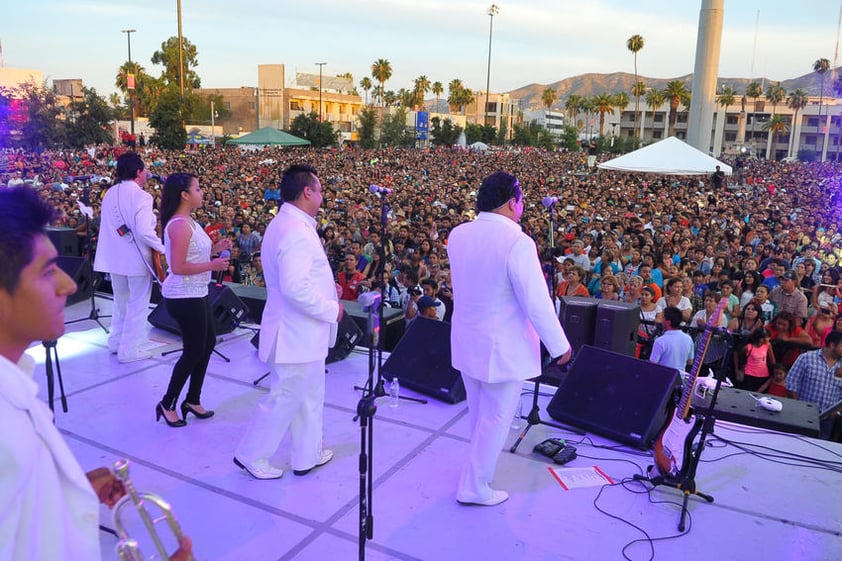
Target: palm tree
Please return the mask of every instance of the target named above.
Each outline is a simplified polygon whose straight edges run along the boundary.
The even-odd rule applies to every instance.
[[[719,96],[718,104],[725,108],[725,114],[727,118],[728,107],[736,102],[735,92],[733,88],[727,87],[723,87],[722,92]]]
[[[781,85],[779,81],[775,84],[770,84],[767,88],[765,96],[766,100],[770,102],[772,106],[772,115],[775,115],[776,111],[776,105],[786,98],[786,90]]]
[[[632,87],[630,91],[636,98],[635,121],[635,129],[634,133],[635,135],[639,134],[641,139],[643,135],[643,127],[638,125],[638,121],[640,120],[639,113],[639,104],[640,98],[646,94],[647,88],[644,82],[640,81],[637,81]]]
[[[820,95],[819,114],[819,122],[821,134],[819,135],[822,140],[822,148],[819,152],[819,158],[821,161],[821,155],[824,150],[824,123],[821,122],[822,118],[823,94],[823,86],[824,76],[830,68],[830,61],[826,58],[820,58],[814,62],[813,67],[814,72],[818,73],[820,77],[820,86],[819,91]]]
[[[587,127],[588,135],[590,138],[592,130],[590,126],[591,122],[592,114],[595,109],[595,96],[585,96],[580,99],[579,107],[579,111],[585,114],[586,123]]]
[[[440,112],[439,106],[440,96],[444,91],[442,83],[438,81],[432,83],[431,89],[432,93],[436,96],[436,104],[435,111]]]
[[[614,100],[612,95],[604,92],[593,97],[593,110],[599,114],[599,126],[600,136],[604,136],[604,131],[605,113],[613,112],[614,106]]]
[[[390,62],[385,59],[378,59],[371,65],[371,76],[380,83],[381,88],[381,92],[385,92],[385,82],[392,76],[392,68]],[[385,93],[381,97],[381,108],[384,104]]]
[[[675,127],[679,105],[689,106],[690,102],[691,93],[683,82],[676,80],[668,82],[663,92],[665,101],[669,101],[670,107],[668,122],[668,135],[672,137],[675,133]]]
[[[766,159],[768,160],[771,154],[772,146],[777,144],[777,138],[780,133],[786,132],[789,128],[789,126],[786,122],[785,118],[781,115],[773,115],[770,119],[763,124],[763,130],[768,132],[770,137],[770,141],[767,145]]]
[[[762,95],[762,88],[759,82],[753,81],[747,85],[745,93],[746,96],[754,99],[754,112],[758,112],[757,106],[757,102],[758,98]]]
[[[787,106],[793,110],[791,129],[793,134],[790,136],[790,140],[788,154],[791,158],[794,147],[794,135],[796,131],[796,125],[798,122],[798,112],[806,107],[808,103],[808,95],[803,89],[799,88],[790,94],[787,100]]]
[[[381,85],[378,84],[372,88],[372,99],[376,99],[380,101],[382,106],[382,103],[384,91]]]
[[[557,99],[557,94],[555,90],[548,87],[543,91],[541,96],[542,102],[549,112],[553,104]]]
[[[365,105],[368,105],[368,95],[369,89],[370,91],[372,87],[372,83],[369,77],[363,77],[360,82],[360,86],[365,92],[366,99],[365,101]]]
[[[640,97],[643,92],[638,87],[640,83],[638,78],[637,59],[637,53],[644,47],[645,41],[641,35],[635,34],[628,39],[626,43],[627,49],[634,54],[634,64],[635,84],[632,89],[632,93],[636,96],[635,116],[634,121],[635,129],[637,129],[637,124],[639,120],[639,105]]]
[[[413,92],[414,96],[414,105],[423,107],[425,94],[430,91],[431,85],[429,79],[424,74],[415,79]]]
[[[473,92],[464,86],[459,78],[451,80],[448,86],[449,91],[448,102],[451,112],[460,111],[465,111],[466,106],[474,102],[475,98]]]
[[[396,95],[396,100],[399,105],[405,108],[411,108],[416,100],[415,93],[414,91],[411,91],[405,88],[400,88]]]
[[[575,123],[575,119],[579,111],[581,104],[582,99],[580,95],[576,94],[570,94],[566,100],[564,105],[565,109],[568,114],[569,119],[571,123]]]

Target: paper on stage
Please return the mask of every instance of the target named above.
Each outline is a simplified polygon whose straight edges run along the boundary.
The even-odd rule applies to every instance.
[[[565,490],[582,487],[597,487],[614,483],[612,479],[599,468],[597,466],[581,468],[565,468],[549,466],[548,469],[551,474]]]

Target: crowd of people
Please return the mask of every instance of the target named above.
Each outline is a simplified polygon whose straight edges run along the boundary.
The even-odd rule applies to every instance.
[[[419,300],[426,314],[449,322],[454,311],[447,244],[451,229],[476,217],[476,194],[481,178],[501,169],[517,176],[524,188],[524,209],[519,225],[536,243],[549,289],[559,298],[573,295],[638,303],[641,307],[639,356],[646,357],[656,336],[663,332],[663,310],[670,305],[682,311],[682,327],[701,328],[720,297],[729,298],[722,325],[740,336],[740,346],[727,373],[746,385],[741,356],[754,329],[768,329],[777,360],[790,368],[802,350],[822,347],[831,331],[842,328],[842,276],[839,265],[842,254],[840,168],[836,164],[741,160],[739,176],[650,176],[589,169],[586,154],[525,149],[476,153],[447,148],[362,150],[353,148],[316,151],[269,149],[250,151],[220,147],[170,153],[149,147],[140,152],[152,172],[161,178],[183,170],[197,175],[206,194],[192,215],[214,241],[230,238],[233,250],[225,279],[259,286],[264,284],[261,238],[282,202],[278,184],[282,170],[295,163],[313,163],[323,184],[324,202],[316,214],[317,229],[343,298],[349,300],[385,284],[387,304],[402,307],[409,323],[419,316]],[[96,235],[99,218],[85,225],[77,203],[82,200],[98,211],[102,195],[112,183],[118,148],[92,147],[82,152],[7,153],[10,169],[0,182],[32,184],[62,213],[57,224],[77,228],[81,237],[90,225]],[[145,186],[159,207],[160,182],[151,179]],[[558,199],[550,209],[541,204],[546,196]]]

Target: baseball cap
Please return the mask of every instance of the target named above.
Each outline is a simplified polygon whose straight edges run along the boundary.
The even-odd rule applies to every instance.
[[[420,312],[427,308],[432,307],[437,307],[441,305],[441,303],[436,301],[431,297],[427,296],[421,296],[417,302],[417,307]]]
[[[795,281],[797,280],[797,276],[795,272],[791,270],[788,270],[784,272],[784,273],[781,277],[781,279],[791,280]]]

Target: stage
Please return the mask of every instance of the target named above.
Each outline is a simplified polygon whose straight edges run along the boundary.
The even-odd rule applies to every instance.
[[[842,446],[801,436],[718,421],[704,452],[697,476],[698,489],[715,497],[713,504],[691,497],[687,535],[677,532],[681,496],[676,490],[660,488],[648,494],[642,483],[626,481],[652,463],[651,455],[589,434],[586,438],[540,425],[533,428],[515,455],[507,451],[520,431],[512,430],[496,472],[495,487],[509,491],[511,499],[496,507],[464,507],[455,501],[455,486],[468,446],[466,402],[450,405],[432,399],[425,405],[404,401],[395,409],[382,400],[374,419],[374,538],[365,545],[367,560],[586,560],[653,559],[692,561],[759,559],[842,560]],[[71,325],[56,345],[70,408],[65,414],[56,400],[56,423],[85,471],[128,457],[135,488],[166,498],[185,532],[193,539],[196,559],[205,561],[350,560],[358,558],[360,427],[353,419],[360,394],[352,388],[366,382],[368,351],[359,348],[343,361],[328,365],[325,411],[325,445],[337,454],[333,461],[301,478],[287,471],[281,480],[257,481],[232,464],[233,450],[265,389],[251,383],[267,371],[249,341],[254,333],[242,327],[224,336],[216,348],[231,359],[230,365],[217,356],[212,357],[203,393],[203,405],[216,411],[216,417],[203,421],[190,417],[186,428],[171,428],[154,421],[153,410],[164,391],[177,353],[161,357],[160,352],[180,347],[177,337],[154,328],[150,333],[154,359],[121,365],[106,349],[106,333],[91,320]],[[579,457],[565,467],[598,467],[614,482],[613,486],[564,489],[548,470],[549,459],[532,454],[532,446],[551,436],[565,438],[578,448]],[[46,399],[44,347],[36,344],[28,351],[39,361],[34,375]],[[115,538],[103,531],[101,538],[104,559],[116,561]],[[67,308],[67,320],[87,317],[91,306],[87,300]],[[286,442],[273,462],[289,470]],[[96,297],[102,314],[110,311],[111,301]],[[103,506],[101,523],[111,527],[110,512]],[[523,394],[523,413],[529,412],[531,393]],[[545,406],[555,390],[547,387],[540,403]]]

